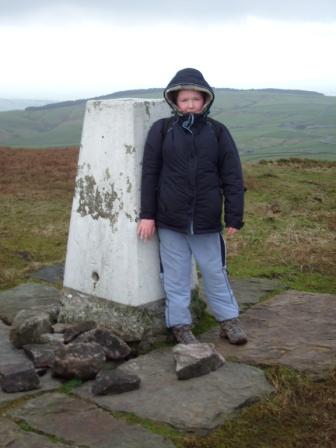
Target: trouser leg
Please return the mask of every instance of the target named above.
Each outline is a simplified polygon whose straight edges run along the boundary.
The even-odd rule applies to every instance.
[[[167,327],[172,327],[182,325],[190,325],[192,321],[191,314],[189,309],[191,294],[191,277],[192,273],[191,252],[189,245],[186,239],[186,235],[166,229],[158,229],[160,245],[160,254],[163,271],[163,284],[166,297],[166,310],[165,314]]]
[[[225,264],[225,243],[220,233],[213,233],[215,234],[188,235],[188,240],[193,254],[200,269],[203,278],[205,291],[210,308],[216,320],[221,321],[237,317],[239,313],[239,308],[235,297],[228,280]]]

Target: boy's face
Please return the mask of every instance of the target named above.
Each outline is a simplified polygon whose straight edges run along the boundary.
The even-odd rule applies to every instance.
[[[203,96],[200,92],[192,90],[179,90],[177,97],[176,104],[179,110],[183,113],[201,113],[205,102]]]

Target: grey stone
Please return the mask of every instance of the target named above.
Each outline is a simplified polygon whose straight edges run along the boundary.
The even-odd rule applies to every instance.
[[[178,344],[173,348],[173,352],[176,363],[176,371],[178,379],[183,380],[204,375],[216,370],[224,364],[225,360],[223,356],[216,352],[213,344],[201,343],[194,344]]]
[[[280,281],[275,279],[255,278],[248,278],[244,279],[230,278],[230,284],[237,300],[239,304],[241,311],[243,311],[249,307],[259,302],[266,296],[274,291],[278,290],[285,289],[285,286]]]
[[[164,317],[165,313],[165,303],[163,299],[158,300],[142,306],[136,307],[119,304],[111,301],[81,293],[65,287],[61,301],[62,305],[58,320],[59,323],[81,322],[83,321],[92,320],[96,322],[98,327],[103,327],[109,329],[123,340],[127,342],[137,342],[168,335]],[[198,290],[194,290],[192,294],[191,309],[195,323],[199,319],[205,309],[204,301],[199,298]]]
[[[64,337],[62,333],[45,333],[40,335],[40,343],[43,344],[64,344]]]
[[[64,333],[66,329],[71,327],[74,325],[71,323],[57,323],[53,325],[52,325],[54,333]]]
[[[71,342],[75,338],[83,333],[93,329],[96,328],[96,323],[93,321],[84,321],[82,322],[76,323],[65,329],[64,334],[64,342],[67,343]]]
[[[218,339],[218,330],[214,329],[201,336],[201,340],[205,342],[213,342],[217,350],[227,358],[235,359],[241,362],[266,365],[285,365],[308,373],[314,376],[324,376],[336,366],[336,295],[310,293],[295,291],[289,291],[278,295],[262,303],[253,306],[240,317],[242,328],[246,330],[249,342],[244,346],[237,347],[230,344],[226,341]]]
[[[64,274],[64,265],[63,263],[61,264],[57,264],[50,266],[46,266],[35,272],[31,274],[31,278],[33,279],[42,280],[51,283],[56,284],[60,284],[63,282]]]
[[[104,370],[99,372],[92,386],[92,393],[95,395],[101,395],[121,393],[126,392],[140,388],[140,378],[136,375],[125,372],[120,369],[115,369],[113,370]]]
[[[10,327],[4,324],[0,320],[0,369],[4,366],[16,364],[28,364],[32,366],[32,364],[27,358],[23,350],[19,350],[14,347],[9,341],[9,333]],[[51,390],[59,387],[60,385],[59,381],[53,379],[49,373],[48,373],[41,378],[40,379],[40,390]],[[0,390],[0,403],[3,403],[11,401],[26,395],[29,395],[37,391],[25,392],[20,392],[8,394]]]
[[[18,312],[24,309],[34,309],[51,313],[55,318],[58,313],[60,304],[60,296],[61,294],[59,290],[53,287],[37,284],[30,283],[24,284],[11,289],[0,292],[0,319],[8,325],[12,324],[14,318]]]
[[[100,328],[98,328],[87,332],[78,337],[74,342],[95,342],[100,345],[103,349],[105,353],[106,358],[110,360],[117,360],[126,358],[131,352],[130,347],[121,339],[117,336],[112,333],[111,330]]]
[[[68,379],[75,378],[83,380],[93,379],[101,369],[105,361],[105,355],[101,346],[93,342],[87,343],[75,343],[69,344],[60,349],[55,352],[55,358],[51,368],[53,375]]]
[[[55,357],[55,351],[60,348],[61,344],[57,344],[32,344],[23,346],[23,349],[28,358],[33,362],[35,368],[49,368],[53,364]]]
[[[150,329],[150,321],[145,311],[136,307],[122,305],[103,299],[72,291],[67,291],[61,299],[61,309],[58,320],[59,323],[72,323],[92,320],[96,322],[98,326],[110,329],[118,336],[126,342],[133,341],[140,341]]]
[[[7,393],[19,392],[33,390],[39,388],[39,378],[36,373],[34,367],[32,363],[25,361],[27,362],[19,363],[7,364],[6,366],[2,365],[0,368],[0,385],[2,390]]]
[[[25,398],[34,394],[43,392],[48,391],[52,391],[59,388],[63,384],[57,379],[52,377],[50,371],[47,371],[45,375],[39,377],[40,385],[39,389],[34,389],[30,391],[19,392],[11,393],[7,393],[0,390],[0,404],[5,404],[10,403],[24,397]]]
[[[107,448],[112,447],[121,448],[174,448],[173,444],[159,435],[153,434],[138,425],[134,425],[115,418],[108,413],[94,405],[74,397],[59,393],[53,393],[34,398],[30,400],[18,408],[7,411],[10,416],[24,421],[38,431],[53,435],[66,441],[68,445],[82,446],[96,448]]]
[[[21,448],[65,448],[69,445],[64,445],[60,443],[54,441],[50,441],[48,437],[38,434],[22,430],[17,424],[10,420],[4,417],[0,417],[0,447]]]
[[[230,277],[229,281],[235,296],[239,304],[240,310],[244,311],[253,305],[257,303],[270,293],[274,291],[280,290],[285,288],[283,284],[277,280],[271,279],[257,278],[253,278],[239,279]],[[200,280],[200,289],[202,297],[206,297],[202,280]]]
[[[49,315],[43,311],[33,310],[21,310],[16,315],[11,327],[10,334],[10,340],[16,348],[20,348],[27,344],[39,343],[41,334],[46,333],[52,332],[52,328],[51,323],[49,319]]]
[[[255,367],[228,362],[217,370],[207,375],[185,381],[179,381],[176,377],[174,356],[170,348],[156,350],[122,364],[122,370],[139,376],[141,380],[141,386],[139,390],[128,392],[121,395],[92,396],[90,382],[83,385],[76,389],[74,393],[87,399],[92,400],[101,406],[112,411],[119,411],[130,412],[142,417],[167,423],[180,429],[200,432],[212,429],[224,422],[227,418],[232,417],[237,410],[245,404],[269,394],[273,389],[266,380],[262,370]]]
[[[26,361],[27,359],[22,350],[17,349],[10,343],[9,338],[10,327],[6,325],[0,320],[0,367],[4,365],[4,366],[10,363],[20,363]]]

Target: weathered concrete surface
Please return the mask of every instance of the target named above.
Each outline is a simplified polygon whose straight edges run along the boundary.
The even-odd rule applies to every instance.
[[[205,377],[193,378],[187,381],[180,381],[176,378],[175,365],[172,349],[168,348],[157,350],[123,364],[121,369],[140,376],[141,386],[139,390],[113,396],[92,397],[90,381],[74,391],[78,395],[94,401],[105,408],[114,411],[121,411],[132,412],[139,416],[167,423],[181,429],[196,431],[206,431],[215,427],[231,416],[233,412],[246,403],[261,397],[271,392],[272,388],[267,382],[263,373],[260,369],[242,364],[227,363],[216,371],[210,373]]]
[[[121,304],[108,300],[65,288],[62,295],[60,312],[58,318],[59,323],[66,323],[81,322],[89,320],[94,320],[99,327],[104,327],[111,330],[122,339],[127,342],[156,340],[163,337],[163,341],[168,334],[165,322],[165,302],[163,298],[159,300],[139,306],[131,306]],[[196,323],[204,311],[206,306],[203,300],[199,296],[197,287],[192,291],[191,310],[194,323]]]
[[[142,340],[145,334],[151,330],[151,322],[145,310],[136,307],[132,307],[115,303],[104,299],[73,291],[68,291],[62,297],[61,301],[62,305],[58,319],[60,323],[81,322],[91,320],[95,321],[97,325],[110,329],[118,336],[127,342]]]
[[[25,420],[33,428],[48,434],[52,434],[67,442],[81,445],[86,447],[99,448],[121,447],[126,448],[173,448],[174,446],[170,441],[166,441],[160,436],[153,434],[137,425],[131,425],[121,420],[117,420],[108,413],[100,409],[94,404],[89,404],[80,399],[59,393],[54,393],[32,399],[18,408],[7,411],[9,416]]]
[[[315,375],[322,376],[330,369],[336,366],[336,296],[327,294],[318,294],[295,291],[288,291],[274,297],[247,310],[240,318],[242,326],[246,331],[248,338],[248,344],[240,347],[232,346],[227,341],[218,339],[218,329],[213,329],[200,337],[203,342],[213,342],[219,352],[223,354],[226,358],[231,357],[245,363],[268,365],[278,364],[292,367]]]
[[[136,230],[139,208],[142,158],[146,136],[153,122],[170,114],[168,107],[163,100],[125,99],[88,101],[84,119],[68,242],[63,286],[88,294],[126,305],[137,306],[157,300],[164,296],[159,274],[160,268],[157,237],[146,243],[137,237]]]
[[[10,325],[14,319],[15,315],[20,311],[24,309],[34,309],[49,312],[60,306],[60,291],[54,287],[37,284],[29,283],[27,284],[23,284],[11,289],[4,291],[0,293],[0,319]]]
[[[54,441],[50,441],[47,436],[42,435],[31,432],[23,431],[18,425],[12,421],[6,418],[0,417],[0,446],[4,448],[4,447],[17,448],[65,448],[69,445],[64,445],[60,443]]]

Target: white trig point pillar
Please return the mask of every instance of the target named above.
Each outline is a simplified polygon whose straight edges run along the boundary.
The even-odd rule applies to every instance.
[[[162,100],[124,99],[116,100],[88,101],[84,121],[69,234],[65,268],[64,287],[124,305],[140,306],[163,298],[164,294],[161,285],[159,271],[158,243],[156,238],[148,242],[141,241],[136,234],[137,220],[140,207],[140,193],[141,169],[144,145],[147,133],[153,122],[169,115],[168,105]]]

